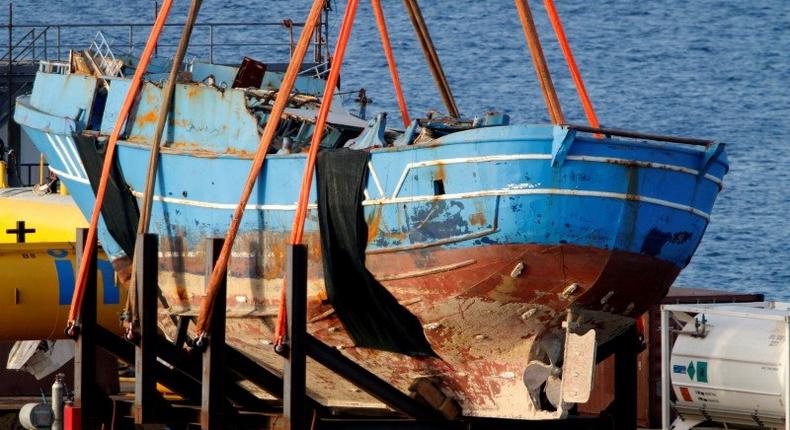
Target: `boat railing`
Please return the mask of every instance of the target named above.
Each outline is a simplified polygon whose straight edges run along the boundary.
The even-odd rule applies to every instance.
[[[70,50],[82,50],[89,46],[98,27],[106,35],[114,50],[126,50],[126,53],[132,54],[144,45],[146,33],[151,29],[149,23],[133,23],[127,24],[106,23],[94,24],[14,25],[12,29],[7,25],[0,25],[0,31],[14,34],[9,36],[10,42],[5,51],[0,57],[0,63],[46,60],[66,60]],[[302,23],[290,23],[286,25],[280,22],[216,22],[197,24],[195,28],[196,40],[190,44],[190,55],[204,59],[211,63],[227,61],[230,57],[237,58],[242,48],[247,56],[259,55],[268,50],[274,50],[287,56],[292,48],[292,41],[290,37],[284,38],[277,37],[274,33],[265,31],[279,27],[285,29],[287,37]],[[177,47],[177,41],[174,37],[181,28],[181,23],[166,24],[166,29],[172,30],[172,37],[163,37],[163,42],[157,45],[157,55],[166,55]],[[321,46],[315,45],[316,56],[323,56],[325,42],[321,42]],[[263,30],[269,37],[261,37],[261,32],[249,31],[256,28]],[[225,51],[230,55],[224,56]]]
[[[69,62],[59,61],[41,60],[39,63],[38,71],[42,73],[59,74],[67,74],[69,70]]]
[[[674,136],[661,135],[644,133],[619,129],[599,127],[592,127],[583,125],[571,124],[564,124],[564,127],[574,130],[582,132],[604,135],[608,137],[614,136],[621,137],[647,140],[703,146],[707,147],[713,145],[716,141]]]
[[[0,65],[6,65],[35,62],[40,60],[63,61],[68,59],[70,50],[82,50],[88,48],[98,32],[107,39],[98,41],[102,52],[111,47],[116,54],[134,54],[143,47],[153,22],[61,23],[14,23],[13,2],[9,2],[7,23],[0,25],[0,34],[6,34],[5,51],[0,50]],[[241,56],[276,58],[280,61],[288,58],[295,47],[294,32],[305,23],[286,19],[279,21],[204,22],[195,24],[188,55],[211,63],[236,62]],[[327,59],[328,41],[328,8],[326,8],[316,29],[312,44],[314,63],[323,63]],[[157,47],[156,55],[169,56],[178,45],[183,23],[174,22],[165,24],[165,29]],[[153,2],[155,10],[158,14],[159,2]]]

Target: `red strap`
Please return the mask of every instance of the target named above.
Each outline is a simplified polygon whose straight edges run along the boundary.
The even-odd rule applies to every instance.
[[[126,121],[135,99],[142,85],[142,78],[147,68],[172,6],[172,0],[165,0],[154,24],[134,74],[131,80],[130,85],[108,142],[95,202],[91,216],[87,240],[79,269],[71,304],[68,322],[68,333],[74,335],[74,326],[80,315],[88,273],[88,263],[96,250],[96,243],[97,227],[109,178],[110,171],[114,158],[114,154],[118,138]]]
[[[348,41],[351,33],[358,4],[358,0],[349,0],[346,8],[333,58],[331,69],[325,85],[324,93],[316,122],[306,163],[298,202],[290,239],[292,244],[298,244],[302,242],[307,209],[317,154],[322,140],[325,126],[339,78]],[[275,333],[275,340],[277,344],[281,344],[285,333],[287,319],[285,287],[284,281],[280,293],[280,303]]]
[[[199,337],[205,334],[217,295],[219,282],[226,271],[232,247],[240,225],[245,209],[264,163],[270,145],[276,133],[280,120],[285,109],[298,74],[301,68],[302,62],[311,42],[313,34],[322,11],[325,0],[314,0],[313,4],[301,34],[296,48],[282,81],[270,115],[265,127],[247,179],[238,204],[236,208],[217,262],[212,272],[206,295],[202,301],[196,331]]]

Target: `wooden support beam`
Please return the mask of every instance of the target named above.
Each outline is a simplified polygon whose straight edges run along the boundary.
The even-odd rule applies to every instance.
[[[200,419],[201,428],[207,430],[221,428],[224,420],[225,380],[225,349],[226,307],[227,284],[226,270],[221,274],[220,281],[216,284],[217,292],[207,334],[207,346],[203,353],[202,374],[202,397]],[[206,255],[206,265],[211,274],[217,261],[223,245],[224,239],[210,239],[207,244]],[[210,278],[206,277],[207,283]]]
[[[155,370],[157,362],[156,355],[157,338],[158,286],[158,236],[153,234],[139,234],[136,239],[135,258],[137,265],[137,296],[139,315],[140,334],[138,343],[135,350],[135,396],[134,417],[135,425],[152,424],[157,422],[157,416],[156,412],[158,397]]]
[[[89,261],[82,262],[84,251],[87,246],[88,230],[80,227],[77,231],[76,242],[76,255],[78,268],[82,263],[87,264],[87,274],[85,288],[83,308],[79,322],[79,334],[76,339],[74,363],[74,408],[80,409],[81,428],[94,428],[98,426],[96,406],[98,402],[98,396],[95,379],[96,375],[96,339],[97,317],[97,270],[96,253],[88,254]]]
[[[290,244],[286,251],[286,283],[287,321],[288,357],[285,363],[284,376],[284,382],[283,413],[286,429],[299,430],[307,430],[306,403],[306,361],[305,338],[306,334],[307,278],[307,246]]]

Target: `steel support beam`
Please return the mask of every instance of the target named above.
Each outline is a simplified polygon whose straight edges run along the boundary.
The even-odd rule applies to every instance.
[[[225,270],[216,286],[217,294],[214,306],[210,316],[210,323],[207,335],[207,346],[203,353],[202,368],[202,397],[200,419],[201,428],[207,430],[221,428],[224,420],[225,374],[225,330],[227,283]],[[210,239],[207,244],[206,255],[206,265],[212,272],[223,246],[224,239]],[[210,277],[206,277],[207,282]]]
[[[284,408],[283,412],[286,429],[303,430],[307,428],[305,400],[306,396],[306,361],[305,338],[306,334],[307,278],[307,247],[301,244],[297,245],[292,244],[287,246],[286,255],[286,289],[288,349],[289,353],[285,363],[284,376]]]
[[[638,333],[633,325],[627,332],[621,335],[622,340],[621,345],[615,352],[615,375],[614,400],[612,409],[614,420],[613,430],[632,430],[637,428],[637,356],[639,348]]]
[[[92,253],[88,265],[88,275],[86,281],[83,309],[79,323],[80,329],[76,341],[74,363],[74,407],[80,409],[80,419],[82,428],[95,428],[98,423],[96,406],[98,402],[98,395],[95,382],[96,356],[97,302],[97,268],[96,253]],[[77,229],[76,246],[77,268],[82,264],[83,252],[87,245],[88,229]]]
[[[156,409],[158,401],[155,370],[157,361],[156,354],[157,337],[158,285],[158,237],[153,234],[139,234],[136,239],[135,258],[137,265],[137,273],[136,284],[139,315],[139,341],[135,350],[135,396],[134,419],[136,425],[157,423]]]

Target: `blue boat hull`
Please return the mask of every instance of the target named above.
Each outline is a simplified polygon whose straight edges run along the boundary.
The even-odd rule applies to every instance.
[[[304,233],[309,249],[309,330],[329,344],[347,347],[344,351],[404,390],[416,374],[442,374],[444,388],[457,394],[466,414],[518,418],[547,418],[530,406],[520,375],[539,340],[561,332],[559,324],[570,307],[599,331],[599,344],[614,336],[664,295],[680,270],[688,264],[703,235],[727,168],[726,156],[716,149],[669,143],[594,138],[562,127],[521,125],[479,128],[450,134],[427,144],[371,150],[364,211],[369,228],[367,267],[424,325],[427,338],[443,360],[415,359],[353,347],[325,300],[314,189]],[[204,249],[207,238],[224,236],[248,171],[257,133],[249,137],[241,126],[228,130],[212,129],[200,113],[175,113],[202,125],[177,123],[171,143],[163,147],[152,210],[151,231],[160,235],[160,285],[174,314],[195,315],[204,294]],[[230,341],[272,367],[280,364],[279,358],[261,345],[270,338],[284,269],[284,252],[298,196],[305,155],[269,155],[247,208],[230,264],[228,303]],[[73,146],[73,133],[82,130],[79,118],[48,111],[37,99],[35,95],[18,101],[16,118],[89,217],[95,198]],[[146,115],[156,109],[156,87],[147,83],[126,140],[119,143],[118,162],[134,197],[142,198],[148,159],[150,125]],[[364,395],[344,388],[343,383],[314,369],[314,383],[331,403],[377,404]],[[99,237],[107,253],[119,261],[126,257],[102,224]],[[116,109],[111,90],[101,125],[105,129]],[[78,91],[68,83],[48,86],[49,91]],[[177,136],[186,129],[195,130],[195,135]],[[176,91],[185,93],[195,90],[186,86]],[[222,94],[232,105],[234,94]]]

